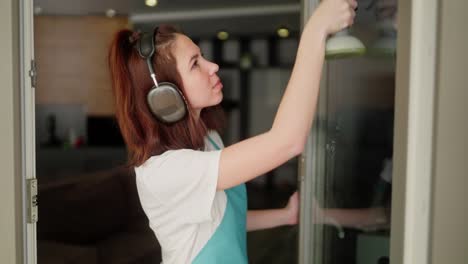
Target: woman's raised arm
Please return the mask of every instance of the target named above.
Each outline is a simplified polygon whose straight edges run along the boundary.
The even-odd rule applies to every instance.
[[[357,5],[356,0],[323,0],[309,20],[304,28],[300,41],[293,70],[280,104],[271,129],[267,132],[232,145],[222,150],[219,165],[218,189],[226,189],[248,181],[279,166],[302,152],[314,118],[324,58],[325,41],[328,35],[336,32],[352,24],[355,15],[354,10]]]

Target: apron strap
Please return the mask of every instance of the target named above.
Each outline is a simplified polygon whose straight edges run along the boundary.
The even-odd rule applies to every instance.
[[[210,142],[215,148],[216,150],[220,150],[221,149],[215,142],[211,137],[207,136],[207,137]]]

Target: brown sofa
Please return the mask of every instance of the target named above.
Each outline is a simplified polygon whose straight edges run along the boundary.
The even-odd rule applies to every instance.
[[[119,167],[114,169],[72,177],[65,180],[41,184],[39,178],[39,219],[37,227],[38,247],[38,264],[68,263],[131,264],[160,263],[161,259],[160,247],[153,233],[148,225],[148,221],[141,208],[136,191],[135,176],[132,169]]]

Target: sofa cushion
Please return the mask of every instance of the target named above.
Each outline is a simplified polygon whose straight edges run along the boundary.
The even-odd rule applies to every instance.
[[[71,245],[67,244],[50,241],[38,240],[37,245],[37,251],[38,263],[47,264],[80,264],[84,263],[89,264],[98,264],[97,249],[94,247],[87,247],[75,245]]]
[[[99,263],[106,264],[126,264],[161,263],[161,253],[159,244],[153,232],[150,229],[146,232],[126,232],[120,233],[100,242],[97,246],[99,253]]]
[[[59,241],[74,244],[83,244],[94,243],[126,228],[129,218],[127,212],[130,210],[128,202],[127,191],[119,176],[119,170],[110,170],[96,173],[78,176],[70,181],[44,186],[39,186],[39,210],[38,233],[39,239],[43,239]]]

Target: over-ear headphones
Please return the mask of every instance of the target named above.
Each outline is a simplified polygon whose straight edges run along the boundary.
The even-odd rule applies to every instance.
[[[147,96],[147,102],[151,111],[156,117],[159,120],[166,123],[173,123],[179,121],[186,115],[187,109],[186,101],[182,93],[175,84],[168,82],[162,82],[158,84],[152,64],[152,57],[156,51],[155,44],[155,38],[158,31],[158,27],[151,33],[143,33],[136,43],[138,52],[141,57],[145,59],[154,85],[148,93]]]

